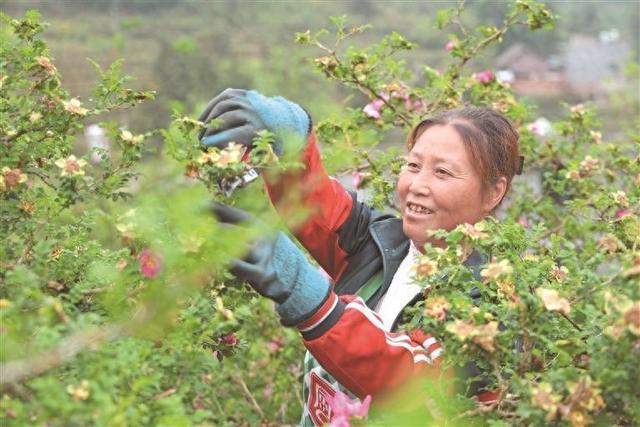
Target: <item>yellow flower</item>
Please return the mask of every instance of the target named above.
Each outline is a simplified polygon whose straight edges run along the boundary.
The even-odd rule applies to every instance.
[[[476,335],[473,339],[474,342],[487,352],[492,353],[495,351],[495,336],[499,333],[498,326],[498,322],[492,321],[484,325],[477,327]]]
[[[550,273],[553,278],[557,281],[560,282],[569,275],[569,270],[564,266],[560,266],[554,265],[551,270]]]
[[[26,174],[22,173],[22,170],[18,168],[12,169],[5,166],[0,172],[0,191],[10,190],[15,187],[22,183],[26,182],[28,178]]]
[[[570,112],[574,115],[580,116],[584,114],[586,111],[586,110],[583,104],[580,103],[570,108]]]
[[[420,256],[418,263],[411,268],[415,271],[416,278],[420,279],[424,279],[434,274],[438,271],[438,265],[436,261],[430,259],[425,256]]]
[[[471,338],[473,342],[484,350],[490,353],[495,352],[495,336],[499,333],[498,328],[498,322],[492,321],[486,324],[478,326],[471,322],[466,322],[462,320],[455,320],[454,322],[450,323],[446,326],[447,331],[455,335],[461,342]]]
[[[31,215],[32,214],[36,211],[36,207],[33,203],[23,200],[18,204],[18,208],[24,212]]]
[[[497,291],[498,295],[504,298],[514,302],[518,301],[518,297],[515,290],[515,287],[512,281],[503,279],[496,280],[497,286]]]
[[[464,234],[473,240],[477,240],[485,238],[489,236],[483,232],[485,228],[484,223],[480,222],[473,225],[468,223],[461,224],[456,228]]]
[[[11,306],[11,301],[7,299],[2,298],[1,300],[0,298],[0,309],[2,309],[7,308]]]
[[[588,172],[595,170],[597,170],[599,166],[599,160],[587,155],[580,163],[580,168]]]
[[[556,416],[558,408],[558,403],[562,398],[558,395],[553,393],[553,389],[551,385],[542,381],[538,386],[531,388],[531,402],[532,404],[541,408],[547,412],[546,421],[552,421]]]
[[[568,388],[570,392],[560,407],[560,412],[563,416],[563,419],[568,420],[572,426],[584,426],[588,425],[590,421],[586,412],[594,412],[598,411],[604,407],[604,402],[600,394],[600,390],[592,385],[592,381],[591,376],[587,375],[580,378],[578,383],[568,384]]]
[[[137,145],[138,144],[144,140],[144,135],[140,134],[136,135],[133,135],[130,131],[126,130],[123,130],[120,135],[121,139],[124,141],[129,143],[133,145]]]
[[[512,104],[508,101],[504,100],[500,100],[498,101],[492,102],[492,108],[502,113],[504,113],[508,112],[511,105]]]
[[[455,335],[460,341],[464,341],[472,335],[475,329],[475,325],[471,322],[467,322],[458,319],[451,323],[446,326],[446,330]]]
[[[548,311],[557,312],[567,315],[570,313],[570,305],[568,300],[564,298],[560,297],[559,293],[555,290],[543,288],[537,288],[536,293],[540,298],[542,300],[545,307]]]
[[[130,223],[118,223],[117,225],[116,223],[116,228],[121,234],[124,239],[128,239],[130,240],[135,238],[134,225]]]
[[[568,179],[575,181],[580,180],[581,176],[579,171],[575,170],[570,170],[570,171],[566,173],[565,177]]]
[[[83,400],[83,401],[88,399],[90,394],[89,389],[89,382],[85,380],[82,380],[81,384],[77,387],[71,385],[67,386],[67,392],[71,395],[73,399],[78,400]]]
[[[61,167],[61,176],[67,176],[72,175],[72,176],[85,174],[84,167],[87,163],[85,160],[76,158],[75,155],[71,155],[66,159],[60,159],[55,162],[56,166]]]
[[[625,192],[623,191],[618,191],[610,193],[616,204],[617,204],[621,207],[625,208],[629,206],[629,202]]]
[[[569,422],[571,426],[572,427],[585,427],[590,424],[590,419],[583,413],[579,411],[572,411],[569,416]]]
[[[601,237],[598,242],[598,247],[608,253],[612,254],[616,252],[618,248],[618,241],[615,236],[611,235],[612,234],[608,234]]]
[[[602,136],[601,132],[595,131],[590,131],[590,136],[596,145],[597,144],[601,144],[602,140]]]
[[[425,307],[424,312],[425,316],[431,317],[440,320],[444,320],[446,316],[447,312],[450,308],[450,304],[444,297],[440,296],[435,296],[427,299],[425,303]]]
[[[37,56],[36,61],[49,75],[54,75],[56,72],[56,68],[49,58],[43,57],[38,57]]]
[[[42,114],[38,112],[33,112],[35,113],[31,113],[29,118],[32,123],[34,123],[38,121],[42,118]]]
[[[215,165],[219,167],[225,167],[229,165],[239,163],[245,150],[244,146],[232,142],[224,149],[220,153],[220,157],[215,161]]]
[[[205,124],[203,122],[199,121],[187,116],[184,116],[179,119],[176,121],[182,122],[180,123],[192,125],[196,127],[204,127]]]
[[[640,336],[640,301],[635,301],[628,310],[624,313],[623,318],[624,323],[628,328],[630,332],[637,336]]]
[[[504,259],[497,263],[492,263],[488,265],[485,269],[481,270],[480,275],[484,278],[489,280],[493,279],[494,280],[501,276],[510,274],[514,271],[508,260]]]
[[[203,164],[215,164],[218,160],[220,158],[220,154],[219,154],[217,149],[214,148],[202,153],[201,154],[197,161],[198,163]]]
[[[63,101],[64,108],[67,112],[81,116],[85,116],[89,110],[82,107],[82,103],[76,98],[73,98],[68,101]]]

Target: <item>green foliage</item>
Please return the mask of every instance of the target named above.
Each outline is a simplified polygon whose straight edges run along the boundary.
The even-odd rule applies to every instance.
[[[216,183],[247,172],[240,147],[202,152],[196,137],[204,125],[175,108],[172,123],[163,130],[134,131],[122,126],[109,114],[154,98],[153,92],[129,89],[119,60],[104,68],[94,62],[99,82],[84,104],[61,87],[60,76],[40,35],[44,27],[35,11],[15,20],[3,15],[0,73],[0,231],[3,244],[0,250],[1,387],[0,416],[10,425],[244,425],[296,423],[300,414],[301,348],[297,332],[281,328],[269,304],[229,276],[224,264],[261,230],[250,229],[242,236],[218,226],[207,213],[206,199],[222,197]],[[370,30],[368,25],[349,27],[346,15],[331,19],[334,29],[296,33],[297,42],[322,51],[312,63],[316,71],[371,101],[365,108],[346,108],[342,115],[317,122],[316,129],[327,168],[331,173],[353,173],[375,207],[394,211],[395,178],[403,162],[400,142],[389,148],[383,141],[402,141],[411,126],[432,113],[468,104],[489,106],[506,114],[519,128],[526,171],[539,171],[540,191],[534,190],[526,179],[516,179],[503,219],[436,233],[450,243],[445,251],[428,247],[416,273],[426,296],[411,312],[406,328],[426,328],[445,343],[446,367],[457,368],[472,360],[485,370],[491,387],[502,391],[498,403],[480,407],[464,395],[469,383],[458,380],[454,397],[432,383],[420,384],[419,396],[430,396],[421,414],[434,424],[485,425],[601,424],[632,425],[639,420],[640,251],[638,123],[614,136],[601,135],[599,114],[592,105],[566,105],[566,116],[544,137],[528,126],[535,118],[533,107],[516,98],[509,86],[496,80],[492,73],[470,73],[467,65],[519,25],[532,30],[552,28],[555,16],[540,2],[512,1],[502,22],[467,29],[462,5],[437,13],[436,25],[451,43],[447,67],[411,69],[402,58],[418,46],[397,32],[361,49],[350,43]],[[198,56],[196,39],[184,38],[166,44],[159,72],[182,84],[208,88],[207,60],[194,69],[186,59]],[[102,161],[94,163],[78,149],[79,135],[88,119],[104,119],[102,123],[112,148],[94,150]],[[269,145],[274,135],[260,134],[250,158],[253,166],[277,171],[299,167],[294,159],[275,159]],[[265,199],[257,184],[235,194],[232,200],[275,225],[278,221],[261,211]],[[369,422],[416,421],[399,406],[399,413],[374,408]],[[460,262],[473,249],[487,257],[479,280]],[[143,162],[157,134],[165,141],[164,152],[148,167]],[[467,294],[475,284],[482,292],[475,305]],[[181,88],[169,97],[190,103]],[[262,64],[241,72],[265,74]],[[134,18],[126,27],[133,30],[139,25]]]
[[[151,150],[150,139],[159,131],[135,132],[112,120],[100,123],[112,147],[97,149],[98,163],[79,153],[78,138],[86,122],[153,98],[153,92],[133,90],[124,86],[130,79],[122,75],[122,60],[103,68],[94,63],[99,79],[91,98],[85,104],[65,91],[44,42],[38,36],[43,27],[35,11],[18,20],[3,16],[0,113],[0,193],[1,201],[0,298],[2,394],[0,416],[9,425],[130,425],[257,424],[266,419],[282,422],[299,417],[300,344],[294,331],[282,330],[268,302],[231,280],[222,265],[232,256],[241,254],[244,243],[255,235],[255,229],[242,236],[218,228],[207,211],[205,188],[176,178],[175,164],[166,158],[166,167],[152,175],[163,182],[162,187],[141,178],[142,160]],[[169,150],[177,160],[200,151],[193,133],[203,125],[189,118],[162,132],[169,142],[172,134],[183,145]],[[261,146],[266,149],[270,136],[265,134]]]
[[[446,251],[429,247],[417,269],[417,280],[425,286],[425,299],[412,309],[408,329],[423,328],[442,338],[447,352],[447,366],[462,367],[472,360],[486,372],[492,390],[501,390],[501,399],[490,407],[474,409],[469,401],[465,411],[445,403],[439,409],[445,420],[456,419],[463,424],[480,420],[490,425],[526,425],[559,422],[577,425],[596,423],[631,425],[639,419],[635,403],[640,397],[637,366],[640,307],[639,199],[640,171],[636,130],[614,141],[604,143],[595,109],[587,105],[566,106],[566,118],[555,123],[551,133],[543,136],[527,124],[534,120],[533,109],[516,98],[508,85],[500,83],[490,72],[468,74],[466,63],[493,43],[500,42],[513,25],[527,25],[531,30],[552,28],[554,17],[541,3],[517,1],[507,13],[502,27],[481,26],[472,31],[460,24],[463,9],[449,8],[437,14],[437,27],[454,26],[450,64],[443,73],[426,67],[422,82],[391,57],[398,51],[389,48],[389,38],[365,49],[340,48],[345,35],[350,33],[342,19],[333,44],[326,41],[329,32],[303,33],[297,41],[318,47],[323,53],[314,63],[325,76],[367,94],[372,101],[362,111],[352,110],[344,119],[321,122],[317,129],[321,141],[330,143],[326,159],[339,158],[345,146],[355,154],[342,163],[342,168],[368,176],[360,185],[369,190],[370,200],[376,207],[392,209],[397,151],[372,152],[372,139],[363,137],[370,128],[391,133],[395,127],[405,131],[418,120],[439,111],[468,104],[489,106],[506,114],[519,128],[526,170],[540,171],[543,194],[534,194],[527,181],[517,179],[503,219],[436,233],[449,242]],[[461,263],[472,249],[485,256],[488,263],[481,269],[482,281],[475,280],[471,270]],[[468,295],[474,285],[481,289],[481,298],[474,303]],[[458,385],[463,393],[472,380]]]

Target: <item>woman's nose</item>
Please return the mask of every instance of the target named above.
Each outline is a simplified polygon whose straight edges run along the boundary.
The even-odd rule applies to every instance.
[[[430,181],[426,171],[422,171],[415,175],[408,189],[413,193],[419,195],[428,195],[430,192]]]

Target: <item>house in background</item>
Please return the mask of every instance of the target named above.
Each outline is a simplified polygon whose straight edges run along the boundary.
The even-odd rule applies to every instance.
[[[545,58],[529,49],[524,44],[518,43],[511,45],[496,58],[496,74],[499,79],[511,83],[516,93],[528,96],[557,96],[562,94],[573,93],[586,97],[598,97],[607,93],[623,89],[626,83],[624,68],[631,55],[629,45],[621,40],[616,30],[600,32],[599,37],[577,34],[572,35],[564,46],[560,54]]]
[[[514,43],[497,57],[496,61],[497,77],[502,80],[509,82],[518,94],[529,96],[556,96],[566,92],[567,86],[563,74],[552,66],[549,61],[529,49],[523,43]]]

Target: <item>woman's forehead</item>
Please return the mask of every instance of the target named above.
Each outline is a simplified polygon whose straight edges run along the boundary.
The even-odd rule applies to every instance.
[[[455,129],[450,126],[434,126],[424,131],[418,138],[409,152],[409,156],[422,159],[428,159],[431,161],[442,161],[460,163],[469,163],[469,158],[466,146],[463,140]]]

